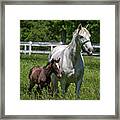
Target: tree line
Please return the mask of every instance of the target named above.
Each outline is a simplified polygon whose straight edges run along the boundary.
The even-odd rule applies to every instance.
[[[91,42],[94,43],[100,43],[100,21],[98,20],[20,20],[20,41],[26,41],[24,42],[30,41],[37,42],[44,41],[55,42],[59,42],[63,40],[63,38],[61,36],[65,37],[66,35],[66,39],[65,43],[67,44],[72,40],[72,36],[74,31],[80,23],[81,23],[84,28],[87,24],[88,26],[87,28],[91,35]]]

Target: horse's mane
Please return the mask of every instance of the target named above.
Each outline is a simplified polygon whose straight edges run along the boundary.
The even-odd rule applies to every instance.
[[[84,27],[82,27],[81,32],[85,32],[84,31],[89,35],[87,36],[91,36],[88,30]],[[76,34],[77,30],[77,28],[73,33],[73,35]]]
[[[82,28],[82,32],[86,32],[89,37],[91,36],[88,30],[84,27]]]

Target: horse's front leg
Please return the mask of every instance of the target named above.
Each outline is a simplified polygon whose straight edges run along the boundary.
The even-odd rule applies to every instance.
[[[80,98],[80,89],[82,82],[82,80],[80,78],[78,81],[77,79],[76,86],[76,92],[77,98]]]
[[[61,82],[62,95],[63,97],[65,95],[66,89],[66,82],[63,78],[60,82]]]
[[[56,79],[55,75],[53,73],[51,83],[52,92],[53,92],[57,95],[59,91],[58,90],[58,81]]]

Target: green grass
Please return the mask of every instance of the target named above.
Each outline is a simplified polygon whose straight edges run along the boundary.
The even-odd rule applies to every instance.
[[[65,95],[64,98],[62,97],[61,92],[60,83],[58,84],[59,88],[59,96],[55,96],[55,94],[53,97],[49,95],[46,89],[43,89],[43,90],[42,94],[37,93],[36,88],[37,87],[34,87],[30,96],[28,93],[29,80],[28,78],[29,70],[34,66],[42,66],[46,65],[48,57],[48,55],[33,54],[29,56],[27,53],[27,55],[23,55],[23,53],[20,57],[20,99],[23,100],[36,100],[34,99],[41,100],[47,99],[64,100],[62,99],[69,100],[75,100],[76,98],[75,90],[75,86],[72,82],[68,89],[68,91]],[[84,56],[85,68],[84,76],[84,80],[81,87],[80,100],[99,100],[100,98],[100,61],[99,57],[88,56]]]

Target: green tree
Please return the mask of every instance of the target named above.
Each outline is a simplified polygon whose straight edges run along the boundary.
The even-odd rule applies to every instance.
[[[86,28],[90,31],[91,37],[91,41],[95,43],[100,43],[100,21],[98,20],[21,20],[20,23],[20,40],[23,41],[61,41],[61,34],[62,30],[65,30],[66,32],[66,43],[69,43],[71,41],[74,30],[76,29],[80,22],[83,25],[81,26],[85,26],[89,24],[88,28]]]

